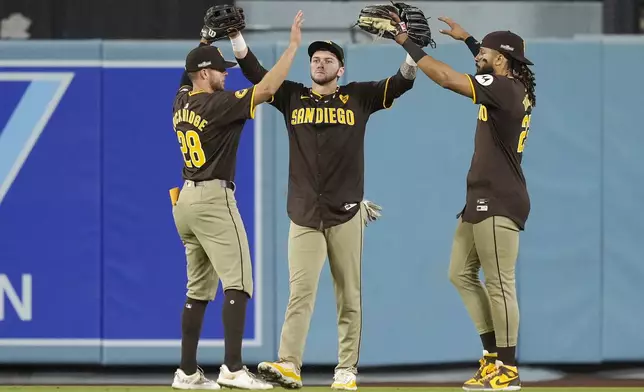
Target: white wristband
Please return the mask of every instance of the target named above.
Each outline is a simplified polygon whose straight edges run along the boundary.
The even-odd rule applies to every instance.
[[[244,39],[240,32],[237,37],[233,39],[234,38],[230,38],[231,44],[232,44],[232,48],[234,52],[239,52],[243,51],[247,47]]]
[[[415,62],[409,54],[407,54],[405,61],[408,65],[413,66],[417,66],[416,62]]]

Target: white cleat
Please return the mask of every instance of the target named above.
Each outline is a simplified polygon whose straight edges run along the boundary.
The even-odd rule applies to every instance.
[[[357,390],[357,380],[356,375],[352,372],[348,370],[344,369],[340,369],[335,371],[334,378],[331,388],[338,390],[346,390],[353,391]]]
[[[220,372],[217,381],[219,385],[224,387],[251,390],[264,390],[273,389],[273,385],[258,378],[249,371],[245,365],[241,370],[235,372],[231,372],[226,365],[221,365]]]
[[[218,390],[222,388],[215,382],[205,377],[202,369],[198,368],[194,374],[190,375],[186,375],[184,371],[180,369],[176,370],[172,386],[173,389],[186,390]]]

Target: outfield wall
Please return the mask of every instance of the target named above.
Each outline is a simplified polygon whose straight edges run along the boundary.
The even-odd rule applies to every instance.
[[[0,43],[0,327],[0,363],[175,364],[179,357],[180,314],[185,292],[185,262],[182,248],[172,221],[167,189],[179,185],[182,160],[171,125],[171,104],[182,70],[182,60],[194,42],[30,41]],[[644,134],[640,120],[644,39],[528,40],[527,51],[537,76],[537,102],[523,164],[532,200],[532,213],[522,237],[517,273],[521,315],[518,355],[522,362],[593,363],[609,360],[641,360],[644,356],[644,285],[644,264],[638,250],[644,228],[639,202],[644,196],[644,163],[640,155]],[[447,279],[447,268],[456,214],[463,206],[465,179],[472,152],[477,108],[468,99],[440,89],[420,74],[413,90],[401,97],[391,109],[374,114],[368,125],[366,145],[366,197],[384,206],[383,220],[367,227],[364,252],[362,365],[474,361],[480,354],[478,338],[456,292]],[[286,190],[289,151],[283,121],[274,108],[265,105],[246,126],[239,151],[237,197],[251,242],[257,294],[249,306],[244,357],[249,363],[275,358],[288,295]],[[329,269],[324,268],[305,355],[307,364],[335,364],[337,353],[336,315]],[[347,71],[340,82],[381,79],[394,73],[406,54],[395,45],[346,45]],[[220,297],[208,310],[200,354],[203,363],[219,363],[223,357]],[[431,52],[463,72],[473,70],[473,59],[464,44],[445,44]],[[254,52],[267,65],[273,65],[284,45],[252,45]],[[303,47],[288,79],[308,83],[308,60]],[[226,82],[229,89],[247,88],[249,84],[235,68]],[[221,47],[227,58],[233,55],[226,41]]]

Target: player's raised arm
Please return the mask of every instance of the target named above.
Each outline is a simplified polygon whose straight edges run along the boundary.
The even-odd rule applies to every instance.
[[[480,43],[457,23],[448,17],[440,17],[437,19],[447,24],[450,30],[440,29],[439,32],[443,34],[451,37],[456,40],[463,41],[467,45],[473,56],[477,56],[479,52],[480,48]]]
[[[269,100],[275,94],[286,78],[294,59],[297,50],[301,43],[301,26],[303,22],[303,14],[300,10],[295,17],[292,25],[289,45],[275,65],[268,72],[255,87],[255,105]]]
[[[244,75],[251,83],[259,83],[268,72],[260,63],[254,54],[246,44],[241,32],[238,31],[233,33],[229,36],[233,48],[233,52]]]
[[[394,100],[399,97],[412,88],[416,77],[417,69],[417,65],[408,54],[406,58],[396,73],[396,74],[388,79],[386,88],[384,94],[385,94],[384,101],[393,103]]]
[[[213,6],[207,11],[204,19],[205,23],[201,33],[202,37],[211,40],[216,40],[228,37],[231,41],[233,52],[244,75],[251,83],[258,84],[268,72],[259,62],[255,56],[246,44],[241,32],[246,27],[244,11],[242,7],[234,5],[229,5],[225,6]]]
[[[406,32],[400,31],[394,38],[396,42],[400,44],[417,64],[421,71],[427,75],[431,80],[442,87],[453,91],[464,96],[472,98],[474,93],[471,79],[466,75],[456,71],[448,65],[431,57],[419,46],[411,40]],[[394,13],[390,14],[395,23],[400,24],[401,22],[400,17]]]

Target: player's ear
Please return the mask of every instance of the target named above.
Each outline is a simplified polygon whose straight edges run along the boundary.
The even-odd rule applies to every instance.
[[[504,67],[505,66],[507,62],[507,58],[502,54],[498,52],[497,51],[495,58],[495,64],[500,67]]]
[[[343,66],[341,66],[338,71],[337,73],[337,77],[339,78],[343,75],[345,71],[345,67]]]

